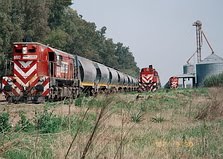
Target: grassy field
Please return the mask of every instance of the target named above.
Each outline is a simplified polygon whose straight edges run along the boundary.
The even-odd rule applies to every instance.
[[[125,159],[187,159],[196,158],[198,159],[223,158],[223,88],[211,88],[209,89],[196,89],[160,90],[154,93],[128,93],[109,95],[110,96],[101,95],[97,97],[82,97],[72,101],[67,100],[56,103],[49,103],[34,105],[21,104],[13,105],[2,104],[0,107],[0,158],[18,159],[33,158],[39,159],[52,158],[93,159],[91,158],[106,159],[114,158]]]

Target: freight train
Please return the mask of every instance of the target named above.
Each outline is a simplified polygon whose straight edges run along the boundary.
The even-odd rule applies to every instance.
[[[155,91],[161,87],[160,79],[158,73],[155,68],[154,69],[152,65],[149,65],[149,67],[143,68],[141,69],[139,79],[139,86],[138,90],[139,92],[146,91]]]
[[[112,68],[80,56],[70,54],[43,44],[35,42],[16,42],[13,44],[12,63],[11,74],[3,77],[2,84],[3,92],[8,102],[16,102],[20,101],[27,102],[43,102],[46,100],[59,100],[68,97],[72,97],[74,98],[82,92],[90,94],[96,94],[99,92],[109,92],[126,91],[137,90],[138,86],[138,79]]]

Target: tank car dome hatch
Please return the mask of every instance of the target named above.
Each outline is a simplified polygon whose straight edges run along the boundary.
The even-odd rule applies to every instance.
[[[210,77],[210,76],[219,74],[223,72],[223,58],[222,58],[215,54],[212,54],[210,55],[200,62],[201,63],[196,64],[196,72],[197,82],[198,86],[202,86],[203,84],[203,80],[204,82],[205,78]]]

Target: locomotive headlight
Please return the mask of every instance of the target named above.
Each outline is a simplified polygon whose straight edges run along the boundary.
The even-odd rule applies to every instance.
[[[13,81],[9,78],[8,77],[7,81],[9,85],[12,85],[13,83]]]
[[[25,54],[27,53],[27,47],[23,47],[22,49],[22,53]]]
[[[12,86],[11,85],[8,85],[4,86],[3,90],[7,92],[11,92],[12,90]]]
[[[44,82],[45,78],[44,80],[44,77],[40,77],[39,82]]]

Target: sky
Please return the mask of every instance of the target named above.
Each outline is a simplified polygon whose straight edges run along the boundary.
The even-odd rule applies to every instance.
[[[73,0],[72,8],[78,12],[86,21],[95,23],[98,30],[104,26],[107,28],[106,33],[106,38],[112,38],[115,43],[120,42],[129,47],[139,68],[147,67],[152,64],[159,74],[163,86],[171,76],[178,75],[183,73],[183,66],[189,58],[196,50],[196,28],[192,24],[199,19],[202,23],[202,29],[207,37],[214,51],[218,56],[223,57],[223,18],[223,8],[222,10],[223,0]],[[212,53],[205,41],[202,48],[202,59],[203,59]],[[192,58],[191,62],[195,62],[197,60]]]

